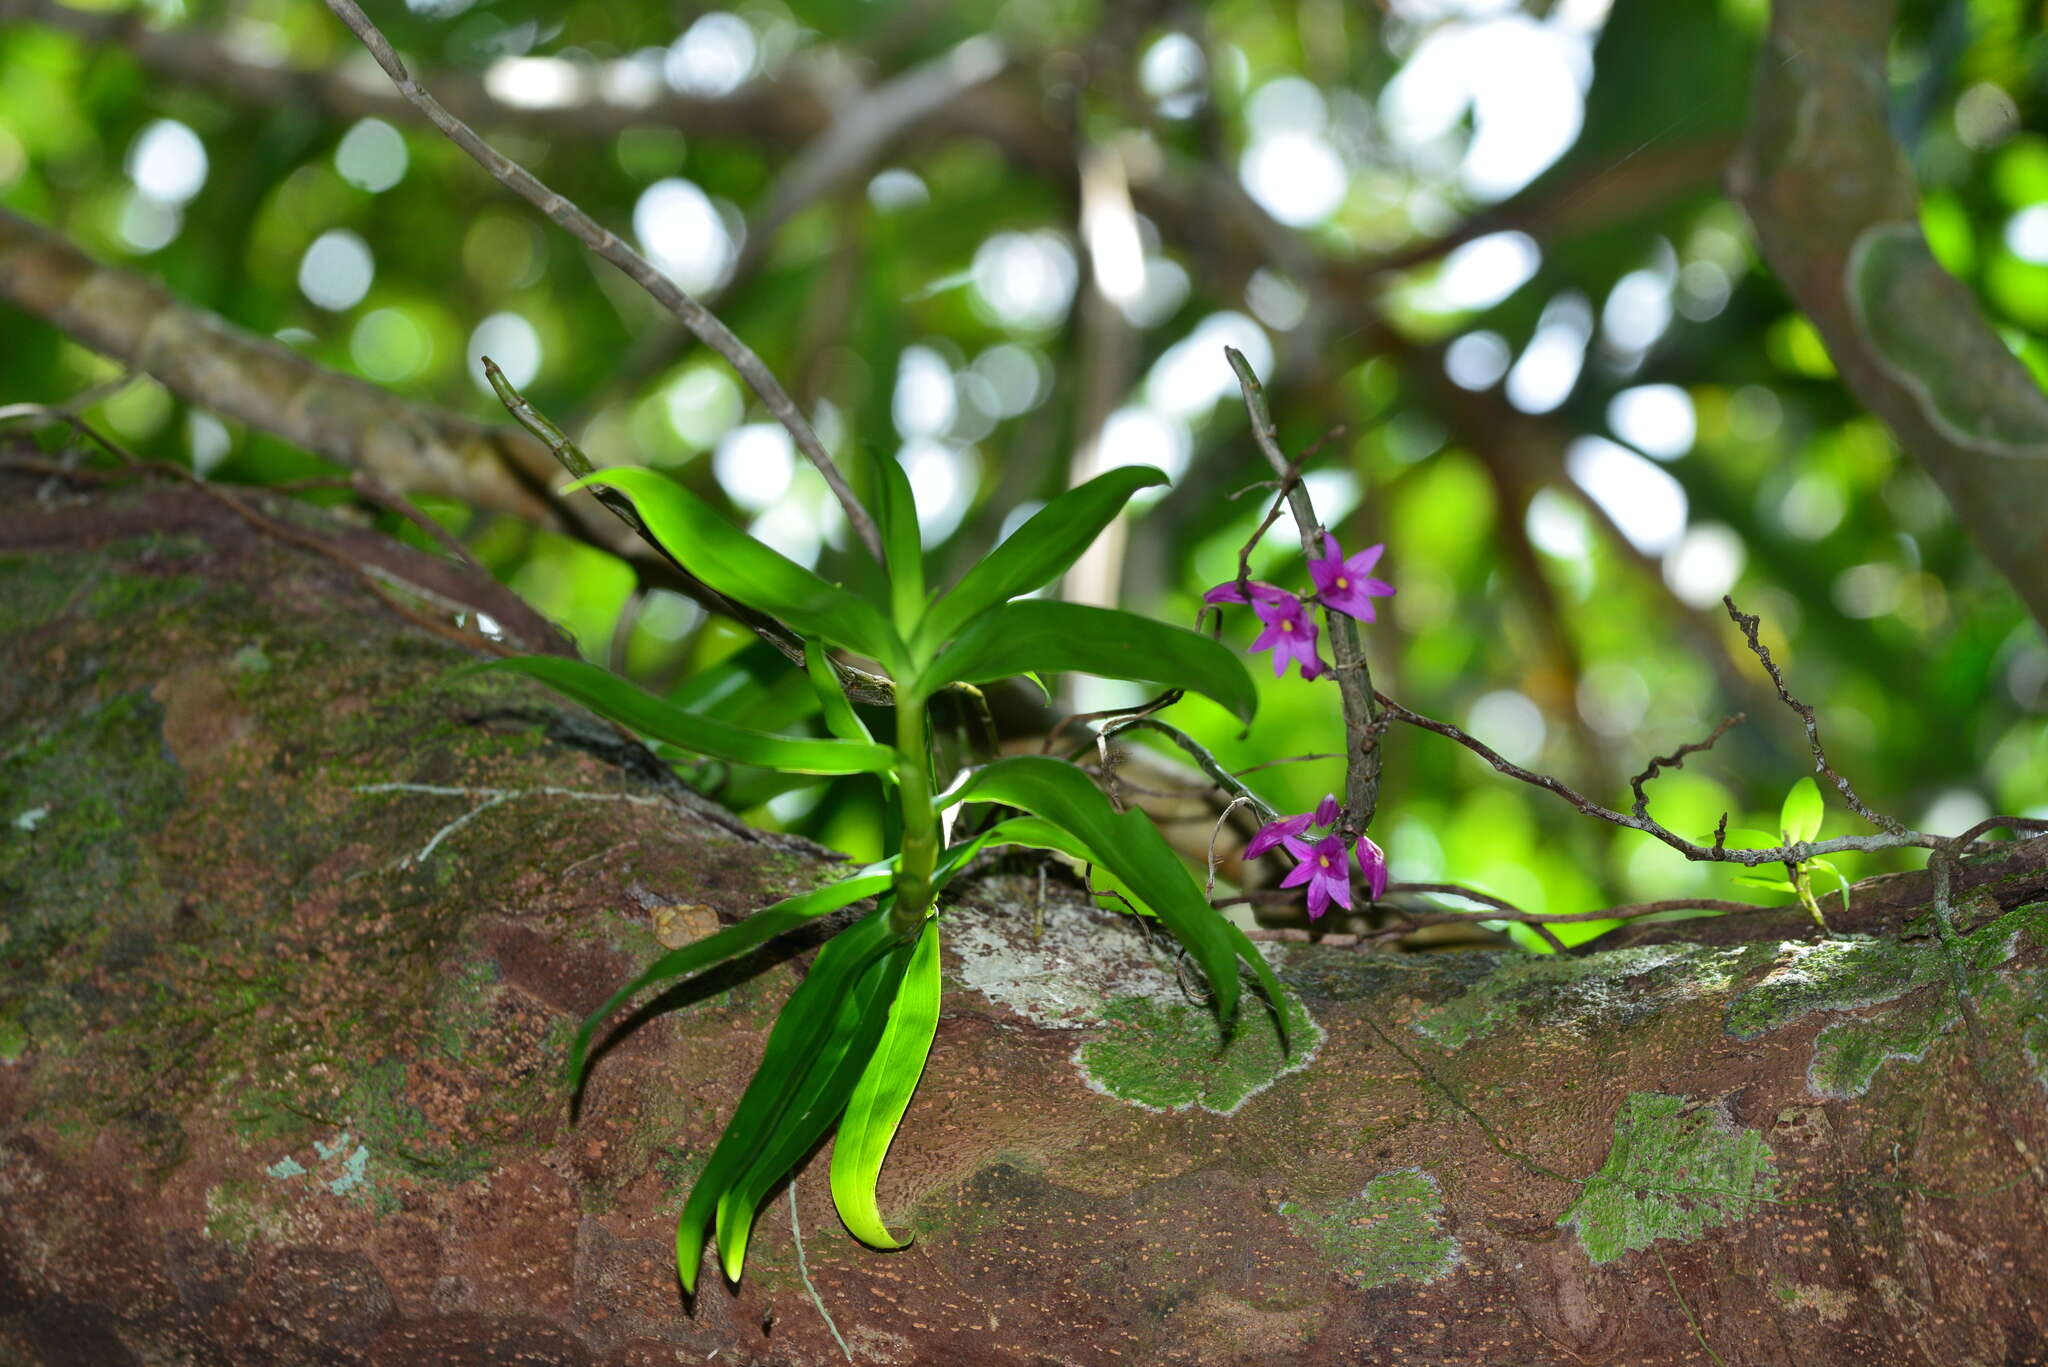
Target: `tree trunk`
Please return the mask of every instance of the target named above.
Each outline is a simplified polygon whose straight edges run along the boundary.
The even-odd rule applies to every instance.
[[[987,876],[947,911],[947,1004],[932,1062],[883,1177],[883,1208],[911,1248],[882,1254],[852,1243],[834,1219],[819,1155],[763,1210],[744,1283],[681,1299],[671,1266],[673,1218],[811,947],[786,941],[637,1017],[602,1057],[573,1122],[561,1076],[573,1025],[646,957],[823,876],[823,855],[743,828],[666,783],[641,750],[521,680],[451,675],[466,653],[399,614],[318,547],[332,522],[265,502],[299,534],[286,542],[189,486],[80,495],[16,479],[1,487],[0,671],[0,1361],[93,1364],[1220,1363],[1990,1363],[2032,1360],[2048,1337],[2043,1184],[2048,852],[2032,844],[1965,877],[1966,938],[1952,960],[1925,925],[1917,876],[1859,890],[1867,938],[1813,942],[1772,916],[1692,923],[1712,944],[1636,938],[1584,957],[1375,956],[1296,945],[1275,951],[1298,1041],[1290,1058],[1255,1018],[1228,1047],[1134,924],[1026,877]]]

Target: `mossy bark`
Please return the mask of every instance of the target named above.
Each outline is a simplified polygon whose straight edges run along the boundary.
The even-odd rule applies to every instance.
[[[1303,1055],[1286,1059],[1256,1021],[1225,1045],[1131,923],[1022,880],[986,879],[949,906],[946,1010],[931,1064],[883,1175],[882,1212],[914,1246],[890,1255],[856,1246],[834,1220],[818,1155],[761,1215],[745,1283],[681,1301],[670,1255],[674,1215],[811,947],[783,943],[644,1012],[601,1058],[573,1122],[561,1078],[567,1032],[657,945],[654,926],[726,920],[831,873],[820,854],[746,832],[661,784],[631,750],[528,683],[451,675],[463,652],[402,620],[333,563],[173,490],[102,499],[106,536],[37,537],[34,512],[0,518],[0,1333],[0,1362],[151,1363],[970,1363],[1790,1363],[2030,1361],[2048,1337],[2048,1235],[2033,1157],[2048,1151],[2048,915],[2039,860],[1971,882],[1964,973],[1985,1038],[1959,1027],[1952,980],[1905,884],[1886,892],[1894,943],[1779,941],[1653,944],[1545,963],[1497,955],[1407,959],[1294,946],[1275,953]]]

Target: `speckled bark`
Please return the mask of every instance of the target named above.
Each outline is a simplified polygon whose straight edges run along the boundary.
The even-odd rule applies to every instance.
[[[0,530],[0,1361],[92,1364],[825,1364],[845,1360],[821,1306],[859,1363],[1709,1363],[1993,1363],[2038,1361],[2048,1318],[2042,1197],[2012,1141],[2047,1152],[2048,925],[2039,860],[1971,892],[1964,974],[1990,1038],[1973,1062],[1938,944],[1918,932],[1910,887],[1886,894],[1903,942],[1644,944],[1568,961],[1472,956],[1413,961],[1292,948],[1277,956],[1301,1048],[1286,1060],[1252,1029],[1226,1052],[1128,922],[1055,900],[1036,938],[1026,881],[984,880],[948,917],[947,1006],[932,1063],[883,1178],[882,1210],[917,1242],[895,1255],[863,1250],[836,1225],[817,1158],[796,1180],[808,1291],[781,1191],[761,1218],[745,1284],[680,1303],[669,1250],[676,1207],[808,957],[798,945],[768,951],[639,1023],[602,1057],[572,1126],[559,1080],[571,1024],[678,927],[696,932],[827,873],[818,857],[756,839],[663,798],[604,732],[514,679],[449,680],[458,650],[398,620],[332,564],[156,494],[110,495],[107,541],[18,549],[35,524],[18,485]],[[362,790],[385,782],[521,791],[448,830],[482,800]],[[2009,1138],[1987,1118],[1987,1087],[2015,1125]]]

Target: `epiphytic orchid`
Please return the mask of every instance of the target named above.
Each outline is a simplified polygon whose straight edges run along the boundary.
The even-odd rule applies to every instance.
[[[1346,559],[1333,535],[1323,534],[1324,556],[1308,561],[1311,576],[1316,586],[1318,599],[1327,608],[1366,622],[1374,621],[1376,615],[1370,599],[1377,596],[1391,596],[1395,591],[1392,585],[1369,575],[1384,551],[1384,544],[1376,544]]]
[[[1289,661],[1299,663],[1303,679],[1315,679],[1326,671],[1314,648],[1319,629],[1304,604],[1292,595],[1282,592],[1276,601],[1255,596],[1252,606],[1267,628],[1253,642],[1250,649],[1254,652],[1270,649],[1274,650],[1274,672],[1276,677],[1284,676]]]

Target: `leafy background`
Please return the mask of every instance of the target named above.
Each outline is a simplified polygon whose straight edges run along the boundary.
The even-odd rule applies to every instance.
[[[1088,467],[1154,460],[1176,476],[1078,592],[1186,622],[1265,510],[1261,495],[1230,496],[1262,474],[1220,347],[1237,344],[1268,377],[1285,447],[1343,428],[1311,465],[1313,494],[1348,549],[1383,540],[1397,596],[1367,638],[1379,686],[1612,803],[1641,764],[1744,708],[1752,722],[1656,786],[1658,815],[1677,830],[1773,826],[1784,790],[1808,768],[1795,719],[1771,702],[1717,599],[1732,591],[1820,714],[1833,757],[1876,805],[1925,830],[1955,831],[1993,810],[2048,816],[2047,648],[2011,593],[1962,538],[1941,495],[1837,382],[1823,346],[1768,273],[1716,178],[1741,124],[1763,7],[1748,0],[1445,0],[959,5],[751,1],[732,11],[641,1],[417,0],[372,11],[432,85],[460,75],[498,103],[493,140],[701,292],[785,380],[849,462],[896,451],[917,485],[940,583]],[[599,460],[661,465],[785,551],[834,575],[858,573],[829,497],[719,360],[672,341],[650,303],[416,123],[353,116],[307,75],[280,98],[227,95],[196,59],[178,76],[34,3],[0,33],[0,203],[244,326],[409,397],[500,420],[473,358],[486,349]],[[1981,0],[1909,7],[1891,64],[1896,126],[1915,160],[1929,240],[2038,374],[2048,378],[2048,50],[2037,6]],[[1730,870],[1692,866],[1646,837],[1597,826],[1429,735],[1392,734],[1378,834],[1399,879],[1457,879],[1545,912],[1681,894],[1742,896]],[[599,549],[447,501],[428,504],[494,571],[571,630],[587,656],[748,725],[817,728],[801,673]],[[995,41],[1012,61],[964,120],[923,124],[779,225],[767,219],[780,177],[863,91]],[[164,1],[129,15],[144,31],[247,62],[379,80],[326,8],[309,0]],[[87,411],[127,445],[227,481],[276,483],[320,471],[315,459],[142,383]],[[754,818],[871,855],[882,836],[868,778],[809,784],[705,765],[691,774]],[[1272,680],[1257,661],[1263,706],[1249,735],[1201,699],[1177,714],[1233,768],[1334,747],[1342,736],[1330,687]],[[5,398],[57,402],[118,372],[42,323],[0,310]],[[691,128],[579,122],[530,105],[593,89],[688,96],[747,112]],[[1281,811],[1302,811],[1340,783],[1334,760],[1264,768],[1255,780]],[[1253,559],[1261,577],[1307,584],[1284,524]],[[1133,689],[1066,683],[1058,711],[1130,701]],[[1851,878],[1897,865],[1904,856],[1841,859]],[[1198,854],[1210,819],[1173,828]],[[1861,829],[1836,806],[1823,835]]]

